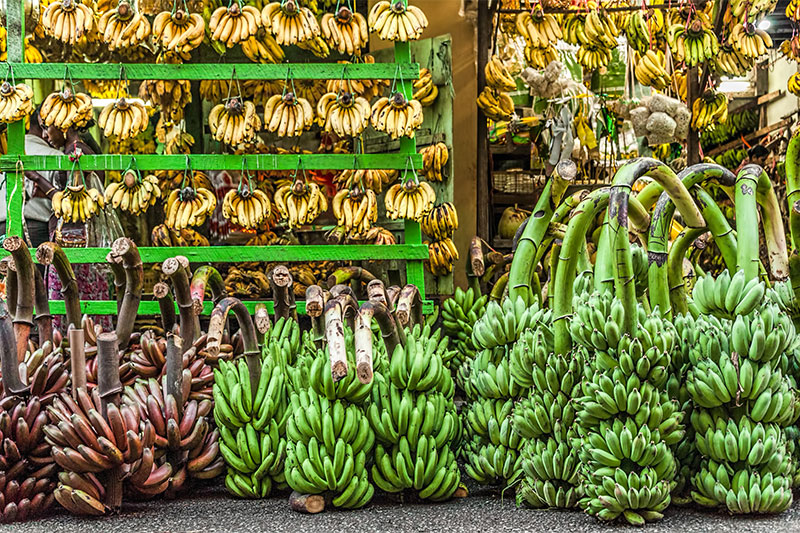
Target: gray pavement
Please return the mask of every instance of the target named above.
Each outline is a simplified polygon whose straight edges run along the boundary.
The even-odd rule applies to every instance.
[[[437,504],[427,504],[404,502],[398,499],[377,498],[371,505],[359,511],[327,511],[317,515],[298,514],[289,509],[286,497],[278,496],[266,500],[248,501],[230,498],[220,487],[197,490],[178,499],[125,504],[123,511],[116,516],[97,518],[74,517],[60,510],[48,517],[25,523],[0,526],[0,532],[29,533],[162,533],[331,532],[445,532],[450,533],[473,532],[525,532],[578,533],[600,531],[642,531],[642,529],[616,525],[602,524],[578,511],[536,511],[516,508],[512,494],[503,498],[489,490],[474,488],[468,498]],[[779,533],[800,532],[800,502],[796,501],[790,510],[778,516],[750,517],[733,517],[725,513],[674,507],[668,509],[664,520],[646,527],[646,531],[692,533],[755,533],[760,532]]]

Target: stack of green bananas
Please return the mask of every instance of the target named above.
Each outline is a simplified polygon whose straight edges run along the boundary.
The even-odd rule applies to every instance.
[[[285,361],[289,365],[294,365],[294,356],[300,352],[302,337],[300,328],[297,322],[290,318],[281,317],[276,320],[274,325],[268,331],[264,343],[268,345],[288,343],[283,353],[290,357]]]
[[[460,485],[460,475],[455,453],[461,433],[461,427],[453,399],[454,383],[442,360],[448,351],[449,337],[440,338],[441,329],[433,333],[429,326],[416,325],[412,330],[405,330],[406,342],[395,349],[391,357],[389,376],[376,375],[367,415],[378,442],[375,449],[372,479],[380,489],[391,493],[413,488],[419,498],[439,501],[449,499]]]
[[[738,271],[732,278],[726,268],[717,278],[705,276],[697,280],[692,291],[693,303],[690,308],[693,315],[712,315],[722,319],[732,319],[738,316],[747,315],[754,311],[763,301],[766,289],[765,284],[756,277],[747,282],[743,270]]]
[[[696,318],[698,341],[690,352],[691,368],[687,374],[687,387],[696,406],[691,416],[697,450],[704,458],[700,469],[693,478],[694,490],[692,497],[699,504],[712,507],[725,506],[730,513],[762,513],[783,511],[792,504],[791,489],[795,468],[785,429],[800,417],[800,403],[789,372],[789,355],[796,338],[794,325],[789,315],[764,295],[764,288],[760,287],[760,299],[752,303],[750,293],[757,288],[739,289],[738,273],[728,281],[725,271],[716,281],[698,282],[693,292],[693,309],[706,312]]]
[[[729,169],[733,170],[737,169],[748,155],[747,151],[743,148],[731,148],[713,158],[716,163]]]
[[[453,357],[444,361],[446,365],[454,376],[458,376],[460,369],[466,361],[474,359],[477,350],[472,340],[472,332],[475,324],[484,313],[488,299],[487,295],[478,296],[472,287],[465,291],[459,287],[455,291],[454,295],[443,302],[442,307],[442,327],[446,335],[454,340],[455,350],[452,351]],[[463,383],[457,380],[457,384],[463,391]]]
[[[669,398],[666,388],[671,355],[675,344],[675,330],[671,323],[663,319],[657,307],[648,313],[639,304],[632,336],[620,333],[625,311],[621,302],[610,291],[577,294],[573,306],[577,311],[571,325],[573,340],[585,354],[586,365],[577,410],[580,438],[575,440],[580,447],[584,495],[579,503],[588,513],[606,521],[622,517],[637,526],[662,517],[662,512],[670,503],[670,491],[678,468],[671,448],[683,438],[682,415],[676,402]],[[598,323],[599,312],[603,314],[603,324]]]
[[[748,109],[743,111],[735,110],[731,111],[725,121],[719,124],[714,128],[703,131],[700,137],[701,145],[705,151],[715,146],[723,144],[737,137],[743,133],[747,133],[756,129],[759,123],[759,117],[758,112],[754,109]]]
[[[522,386],[530,389],[529,395],[515,406],[513,411],[512,430],[524,440],[521,453],[524,478],[517,490],[517,502],[536,508],[574,508],[582,494],[579,475],[579,460],[577,450],[571,445],[577,436],[575,429],[575,405],[572,398],[580,394],[580,380],[584,364],[580,352],[568,358],[553,353],[554,340],[552,330],[549,326],[543,324],[536,330],[527,330],[514,346],[511,355],[511,366],[512,378]]]
[[[274,344],[266,349],[262,359],[260,379],[257,384],[252,384],[245,359],[241,358],[236,362],[220,361],[219,369],[214,369],[215,381],[213,392],[215,401],[214,416],[220,431],[220,451],[229,466],[225,482],[227,488],[232,494],[244,498],[263,498],[268,496],[273,486],[285,488],[284,461],[286,450],[285,428],[287,412],[285,376],[283,362],[285,345]]]

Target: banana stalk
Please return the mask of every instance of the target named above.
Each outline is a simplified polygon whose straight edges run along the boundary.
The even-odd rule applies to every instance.
[[[118,407],[122,388],[119,376],[118,348],[121,341],[115,332],[107,332],[99,335],[97,339],[98,351],[98,391],[102,404],[102,416],[108,423],[107,407],[110,402]],[[113,466],[110,470],[106,485],[105,504],[112,509],[119,509],[122,503],[123,489],[123,480],[125,473],[121,464]],[[135,250],[135,255],[138,259],[138,251],[130,240],[131,247],[125,249],[121,255],[129,255],[122,260],[127,272],[131,263],[130,250]],[[123,239],[114,242],[115,245]],[[138,266],[141,270],[141,260]],[[133,317],[130,321],[132,328]],[[124,309],[127,302],[123,302]],[[126,338],[131,337],[129,332]],[[128,295],[126,289],[126,300]]]
[[[762,223],[767,249],[767,253],[772,279],[783,280],[789,276],[787,245],[784,225],[777,198],[769,176],[762,170],[757,183],[756,194],[757,202],[761,208]]]
[[[355,322],[358,312],[358,302],[355,297],[352,290],[349,285],[335,285],[330,291],[330,298],[341,300],[344,306],[343,309],[343,319],[352,331],[355,327]],[[396,304],[397,298],[395,298],[395,306]]]
[[[36,252],[36,259],[38,263],[46,266],[53,265],[61,283],[61,295],[65,303],[67,327],[71,326],[75,328],[80,328],[82,315],[80,304],[80,298],[76,278],[71,265],[63,249],[57,244],[53,242],[45,242],[40,245]]]
[[[293,278],[287,267],[283,265],[278,265],[268,274],[268,278],[272,291],[274,306],[274,313],[276,320],[280,318],[292,318],[297,321],[296,306],[294,292],[292,289],[293,282]]]
[[[52,316],[50,312],[48,293],[41,273],[36,267],[33,270],[35,285],[35,298],[34,307],[36,312],[35,321],[37,328],[39,343],[40,345],[46,342],[52,342],[53,336]]]
[[[758,231],[759,225],[756,192],[759,178],[763,171],[758,165],[748,165],[741,169],[737,177],[735,191],[735,213],[737,225],[737,270],[743,270],[747,281],[758,276],[759,270],[759,238]]]
[[[194,307],[190,290],[190,284],[187,270],[181,263],[179,257],[173,257],[165,260],[162,265],[162,273],[169,277],[172,283],[174,296],[178,306],[179,318],[179,332],[181,336],[183,345],[188,346],[192,344],[197,333],[195,330],[195,322],[196,316],[194,312]]]
[[[77,400],[78,389],[86,390],[87,384],[86,366],[85,345],[85,334],[83,329],[79,328],[72,328],[68,330],[68,337],[70,345],[70,358],[72,390],[72,397]]]
[[[367,284],[377,278],[370,271],[358,266],[347,266],[336,269],[328,278],[326,283],[329,289],[338,284],[347,284],[354,280]]]
[[[422,307],[421,295],[418,288],[412,284],[407,284],[401,291],[399,295],[394,313],[395,319],[400,327],[407,328],[412,328],[418,324],[423,324]]]
[[[787,199],[789,210],[789,224],[792,248],[795,252],[800,251],[800,139],[800,133],[795,133],[789,143],[787,149],[785,158],[786,188]],[[799,281],[796,285],[800,285]]]
[[[255,305],[254,324],[259,337],[259,343],[264,345],[270,329],[272,325],[269,316],[266,305],[263,303],[259,303]]]
[[[311,319],[312,325],[312,333],[314,342],[320,347],[325,335],[324,319],[322,317],[327,299],[327,293],[318,285],[310,285],[306,290],[306,312]]]
[[[181,418],[184,404],[182,400],[183,396],[182,392],[183,368],[182,355],[183,351],[181,338],[172,333],[167,332],[167,347],[165,359],[166,373],[166,382],[165,395],[172,396],[176,399],[176,405],[179,419]]]
[[[200,315],[203,310],[203,304],[207,286],[211,291],[213,303],[218,304],[221,300],[227,296],[224,282],[218,270],[212,266],[204,265],[197,269],[194,273],[191,280],[190,291],[193,303],[193,307],[195,315]]]
[[[153,288],[153,295],[158,301],[162,324],[165,333],[172,332],[176,322],[175,305],[168,285],[163,282],[157,282]]]
[[[326,334],[325,335],[330,355],[330,365],[332,377],[334,382],[338,382],[346,376],[348,372],[348,368],[346,347],[344,335],[344,323],[343,319],[348,313],[352,313],[353,301],[352,297],[347,299],[348,294],[339,294],[335,296],[332,291],[333,298],[328,301],[326,305],[324,314]],[[355,311],[357,314],[357,306]]]
[[[510,272],[506,272],[497,279],[493,285],[489,295],[489,301],[493,301],[500,302],[502,299],[508,285]],[[538,281],[538,276],[534,273],[534,275]],[[538,293],[541,294],[541,291]]]
[[[545,238],[534,259],[534,265],[538,265],[551,245],[554,238],[564,239],[563,237],[552,233],[554,223],[564,223],[565,219],[570,215],[573,209],[583,201],[590,191],[582,189],[564,198],[564,199],[555,211],[551,219],[551,223]],[[529,219],[522,223],[525,225]]]
[[[729,271],[735,271],[737,250],[737,241],[733,230],[725,216],[712,196],[702,188],[695,186],[691,192],[695,197],[703,215],[707,223],[707,227],[714,237],[714,241],[718,248]]]
[[[17,283],[17,295],[15,313],[13,321],[17,356],[19,363],[24,360],[31,328],[33,326],[34,280],[33,272],[34,266],[30,254],[24,241],[19,236],[9,236],[3,242],[4,249],[11,253],[14,262],[12,268],[16,271]]]
[[[218,354],[229,311],[233,311],[239,325],[239,329],[243,343],[244,355],[247,365],[251,383],[258,383],[261,375],[261,363],[260,352],[256,336],[255,326],[249,312],[245,306],[239,299],[232,297],[226,297],[217,304],[212,312],[207,333],[207,351],[213,355]],[[254,400],[257,391],[254,387],[252,392]]]
[[[16,342],[10,315],[9,315],[4,303],[0,300],[0,369],[2,369],[2,375],[3,385],[6,395],[17,395],[23,393],[28,390],[28,387],[22,383],[19,372],[17,358],[11,356],[17,352]]]
[[[469,250],[469,270],[468,274],[472,278],[478,278],[484,274],[485,270],[482,245],[482,240],[477,235],[472,237]]]
[[[115,289],[115,296],[117,303],[117,313],[119,313],[124,296],[125,286],[125,272],[121,265],[111,252],[109,252],[106,257],[107,264],[109,265],[112,272]]]
[[[687,251],[695,240],[706,231],[704,229],[696,228],[685,228],[673,242],[668,257],[668,272],[669,296],[672,310],[675,316],[688,313],[688,304],[687,304],[685,283],[683,275],[683,261],[686,256]]]
[[[376,279],[367,284],[367,290],[368,300],[376,304],[380,304],[384,306],[392,319],[392,310],[394,306],[392,303],[394,300],[389,294],[382,280]],[[397,340],[396,344],[400,344],[405,345],[406,339],[404,328],[398,328],[395,320],[395,332],[397,336]],[[387,347],[387,353],[392,354],[394,349],[389,350],[389,345],[387,344],[387,337],[384,337],[384,343]],[[383,328],[381,333],[384,333]],[[388,341],[394,343],[394,341]]]
[[[143,284],[143,265],[136,244],[130,239],[124,237],[116,240],[112,245],[111,253],[115,258],[119,259],[125,272],[125,292],[119,312],[116,330],[120,350],[124,350],[128,346],[140,303]]]
[[[543,189],[527,225],[519,241],[515,254],[517,261],[512,262],[509,278],[509,297],[513,300],[520,296],[530,305],[535,301],[530,285],[534,270],[536,265],[533,261],[542,245],[547,230],[556,208],[560,204],[568,186],[574,179],[577,173],[577,167],[573,161],[563,161],[557,165],[547,183]]]

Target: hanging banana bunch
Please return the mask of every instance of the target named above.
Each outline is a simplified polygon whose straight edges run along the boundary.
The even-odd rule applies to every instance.
[[[139,12],[135,12],[129,1],[121,0],[115,9],[106,12],[97,20],[97,29],[110,50],[134,48],[150,36],[151,28],[149,21]]]
[[[273,35],[261,27],[256,34],[251,36],[241,44],[242,50],[247,58],[256,63],[281,63],[285,57],[283,49],[279,46]]]
[[[420,221],[421,228],[423,232],[435,240],[440,241],[451,238],[454,232],[458,227],[458,215],[455,206],[450,202],[446,202],[434,207],[423,215]]]
[[[355,96],[351,93],[327,93],[318,101],[317,108],[319,122],[324,132],[333,132],[341,138],[356,137],[362,133],[369,123],[371,109],[367,100],[363,98]]]
[[[320,22],[322,35],[327,41],[329,45],[340,53],[348,56],[361,55],[361,49],[367,45],[369,32],[366,19],[360,13],[354,12],[348,1],[348,5],[342,5],[335,14],[327,13],[323,15]]]
[[[326,90],[327,84],[325,80],[302,79],[291,81],[296,97],[307,99],[314,109],[322,96],[328,91]]]
[[[268,99],[265,105],[264,113],[266,130],[275,133],[280,137],[292,137],[299,136],[313,125],[315,117],[314,111],[309,101],[304,98],[296,96],[294,92],[287,91],[283,94],[275,94]]]
[[[247,186],[244,185],[244,178],[237,189],[230,189],[223,198],[222,211],[223,216],[234,224],[243,228],[258,229],[264,221],[269,219],[271,212],[271,202],[268,196],[261,190],[252,186],[248,172],[247,174]]]
[[[199,87],[199,93],[202,99],[207,101],[213,104],[217,104],[223,101],[230,93],[230,82],[227,80],[201,80]]]
[[[800,35],[794,35],[791,39],[787,39],[781,43],[780,48],[781,53],[789,60],[794,61],[800,61]]]
[[[377,100],[372,107],[371,118],[371,124],[375,129],[389,134],[393,140],[403,136],[413,138],[415,131],[423,123],[423,116],[422,107],[419,101],[413,99],[407,100],[400,92],[396,92],[392,97],[383,97]]]
[[[93,117],[92,98],[84,93],[75,93],[66,84],[61,91],[50,94],[44,101],[40,110],[40,115],[45,126],[54,126],[64,131],[73,128],[81,128],[86,126]]]
[[[386,185],[390,184],[399,177],[399,171],[395,170],[371,169],[362,169],[354,170],[348,169],[342,171],[334,178],[334,182],[341,187],[349,189],[359,185],[372,190],[377,193],[381,193]]]
[[[4,26],[0,26],[0,61],[7,61],[7,31]]]
[[[283,80],[245,80],[242,84],[242,90],[243,94],[252,99],[253,103],[258,106],[263,106],[271,96],[283,93],[285,85]]]
[[[29,63],[44,63],[44,57],[41,50],[34,43],[32,36],[28,36],[25,38],[24,55],[24,62]],[[6,52],[2,52],[0,55],[0,61],[5,61],[6,59],[2,57]],[[3,50],[2,45],[0,45],[0,50]]]
[[[422,106],[425,107],[432,105],[436,99],[439,93],[438,88],[433,82],[431,73],[429,69],[424,68],[420,70],[420,78],[413,83],[413,94],[412,98],[419,101]]]
[[[160,12],[154,19],[152,29],[154,40],[167,50],[179,54],[187,54],[202,44],[205,37],[205,21],[200,13],[189,13],[181,9]]]
[[[377,208],[378,202],[374,191],[368,188],[354,187],[350,189],[340,189],[332,200],[332,211],[337,220],[337,225],[344,228],[346,233],[362,234],[368,231],[377,220],[378,214]]]
[[[431,272],[435,276],[440,277],[448,275],[453,272],[453,268],[459,257],[457,250],[454,243],[451,238],[446,238],[439,241],[425,242],[429,250],[429,257],[427,263]]]
[[[541,70],[546,68],[549,64],[558,59],[557,52],[553,45],[543,48],[534,47],[529,45],[526,45],[523,52],[525,57],[526,62],[530,67]]]
[[[292,183],[281,186],[275,191],[274,202],[282,218],[287,221],[290,228],[310,224],[317,218],[319,214],[326,211],[328,207],[328,202],[325,195],[316,183],[308,183],[304,180],[296,179]]]
[[[387,191],[385,198],[386,215],[393,220],[400,218],[419,222],[425,213],[433,208],[436,198],[433,188],[426,181],[420,182],[415,178],[391,186]]]
[[[723,123],[727,120],[728,114],[728,100],[726,95],[721,92],[711,90],[707,90],[693,103],[692,124],[693,128],[701,131],[713,125]]]
[[[740,23],[733,27],[729,40],[733,47],[745,58],[754,60],[766,54],[773,45],[772,39],[766,31],[757,27],[751,22]]]
[[[194,138],[191,134],[176,128],[173,132],[167,135],[164,149],[164,153],[168,155],[174,155],[183,154],[190,155],[195,142]]]
[[[28,85],[21,83],[15,86],[5,80],[0,87],[0,123],[9,123],[16,122],[23,119],[27,119],[33,112],[33,91]]]
[[[262,126],[261,121],[256,111],[255,105],[249,101],[244,101],[239,97],[230,97],[226,101],[215,106],[211,111],[208,118],[209,129],[214,139],[227,145],[233,146],[253,142]]]
[[[122,180],[109,184],[105,191],[105,201],[114,208],[118,208],[133,215],[141,214],[156,203],[161,194],[157,177],[151,174],[142,178],[137,169],[130,169],[123,173]]]
[[[687,24],[682,22],[671,26],[669,30],[668,39],[669,45],[674,57],[677,62],[684,62],[687,66],[692,67],[713,59],[719,51],[719,42],[713,30],[705,20],[698,17]]]
[[[753,60],[747,58],[739,51],[734,47],[728,44],[723,44],[720,48],[719,52],[716,56],[713,65],[715,71],[728,76],[742,76],[749,72],[753,67]]]
[[[114,137],[118,140],[123,140],[135,137],[147,129],[149,125],[149,115],[143,104],[139,101],[131,100],[122,97],[105,106],[98,117],[98,126],[103,132],[106,137]]]
[[[168,196],[165,208],[165,222],[169,229],[178,231],[191,226],[200,226],[215,210],[217,203],[216,197],[212,191],[204,187],[195,188],[191,186],[187,186],[172,190]]]
[[[411,40],[416,40],[420,38],[424,30],[428,25],[427,17],[418,7],[411,5],[406,5],[405,2],[396,0],[392,1],[383,0],[375,3],[368,16],[368,23],[370,31],[377,33],[380,39],[404,42]]]
[[[67,185],[65,190],[54,193],[52,200],[52,206],[55,216],[68,223],[79,222],[84,222],[96,215],[104,206],[104,197],[98,190],[93,188],[87,189],[82,171],[78,168],[71,171],[72,183]],[[78,183],[78,176],[80,176],[80,183]]]
[[[306,7],[301,7],[296,0],[274,1],[264,6],[261,15],[264,27],[274,35],[278,44],[282,46],[293,45],[313,41],[320,36],[321,31],[315,15]],[[321,42],[327,49],[327,43]]]
[[[244,42],[251,37],[255,36],[262,23],[260,12],[253,6],[246,5],[242,6],[238,0],[231,3],[228,7],[222,6],[218,8],[213,12],[208,24],[212,40],[225,44],[227,48],[231,48],[236,44]]]
[[[83,36],[89,34],[95,26],[94,13],[90,7],[76,0],[54,1],[46,7],[41,20],[47,34],[67,44],[74,45]]]
[[[789,79],[787,83],[787,87],[789,92],[794,95],[800,97],[800,73],[795,72]]]
[[[658,91],[662,91],[670,85],[671,79],[666,70],[666,59],[663,51],[659,50],[648,49],[644,54],[635,53],[635,63],[634,72],[637,79],[641,84],[652,87]]]
[[[528,45],[537,48],[547,48],[556,44],[562,37],[562,32],[555,15],[545,15],[540,5],[531,12],[524,12],[518,14],[515,22],[517,31],[526,41]]]
[[[381,95],[385,89],[391,86],[391,80],[382,80],[366,79],[362,80],[350,79],[332,79],[327,81],[327,92],[339,93],[340,92],[348,92],[363,97],[369,102],[375,97]],[[370,64],[374,64],[376,59],[370,54],[365,54],[360,58],[363,63]],[[340,64],[349,64],[349,61],[339,61]]]
[[[427,146],[418,151],[423,157],[423,167],[422,172],[425,178],[429,181],[433,181],[440,182],[444,180],[446,165],[449,159],[449,152],[447,146],[443,141]]]
[[[629,15],[625,24],[624,31],[628,45],[640,54],[645,54],[651,47],[651,41],[650,32],[647,21],[647,12],[643,10],[639,10]]]
[[[517,88],[515,80],[508,71],[500,58],[496,55],[492,55],[484,70],[486,79],[486,85],[498,92],[504,92],[513,91]],[[422,70],[421,75],[422,78]]]
[[[503,92],[497,92],[486,86],[477,99],[477,103],[486,117],[495,121],[508,121],[513,117],[515,112],[514,107],[514,103],[510,96]]]
[[[610,63],[612,56],[612,49],[608,48],[585,44],[580,46],[577,52],[577,60],[582,66],[588,70],[595,70],[606,66]]]

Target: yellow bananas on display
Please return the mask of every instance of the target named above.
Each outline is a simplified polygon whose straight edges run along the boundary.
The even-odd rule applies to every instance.
[[[671,79],[666,70],[666,60],[664,52],[660,50],[649,49],[643,54],[635,53],[636,60],[634,71],[637,80],[643,85],[649,86],[661,92],[670,85]]]
[[[95,26],[94,13],[89,6],[74,0],[62,0],[49,4],[42,15],[41,22],[47,34],[65,43],[73,45],[84,35],[89,33]]]
[[[195,142],[194,138],[191,134],[176,129],[173,133],[167,135],[166,142],[164,148],[164,153],[168,155],[191,154],[191,150]]]
[[[514,103],[510,96],[505,93],[495,91],[488,87],[485,87],[477,99],[477,104],[483,111],[487,118],[497,121],[502,121],[511,119],[514,114]]]
[[[371,109],[367,100],[349,93],[326,93],[319,101],[317,105],[317,111],[319,122],[324,132],[333,132],[341,138],[350,137],[356,137],[363,132],[369,123]]]
[[[297,97],[306,99],[311,104],[312,108],[315,108],[318,102],[327,91],[327,84],[325,80],[305,79],[299,79],[292,82],[294,92]]]
[[[545,69],[549,64],[558,59],[557,53],[555,47],[552,45],[544,48],[540,48],[526,45],[524,51],[525,60],[528,65],[536,69]]]
[[[740,23],[733,27],[729,40],[732,45],[744,58],[751,59],[755,59],[766,54],[773,45],[772,39],[767,32],[753,24],[749,23]]]
[[[209,242],[207,238],[193,229],[185,228],[179,231],[171,230],[164,224],[159,224],[152,229],[151,236],[151,244],[154,246],[179,247],[196,246],[209,246]]]
[[[241,227],[251,229],[256,229],[266,220],[270,217],[271,211],[271,202],[268,196],[261,190],[256,188],[242,187],[243,188],[230,190],[224,195],[222,206],[222,212],[223,216],[234,224]]]
[[[693,103],[692,110],[692,127],[701,131],[712,125],[724,123],[727,119],[728,113],[728,98],[724,93],[707,90]]]
[[[413,83],[413,94],[412,98],[419,101],[422,106],[425,107],[432,105],[436,99],[439,93],[438,88],[433,82],[431,73],[429,69],[424,68],[420,70],[420,78]]]
[[[335,14],[327,13],[323,15],[320,22],[322,35],[332,47],[342,54],[349,56],[361,55],[361,49],[367,45],[368,39],[368,29],[366,19],[359,13],[355,12],[348,6],[342,5]]]
[[[365,80],[349,79],[331,79],[326,82],[327,88],[327,92],[349,92],[362,97],[370,101],[377,96],[382,95],[384,89],[391,86],[391,80],[386,80],[364,79]],[[368,64],[375,64],[375,58],[370,54],[366,54],[361,58],[361,62]],[[349,64],[349,61],[340,61],[339,64]]]
[[[216,105],[209,114],[208,121],[210,132],[214,139],[227,145],[233,146],[254,141],[262,125],[254,104],[249,101],[244,101],[240,98],[230,98],[224,103]]]
[[[727,44],[723,44],[715,58],[713,65],[716,72],[730,76],[742,76],[749,72],[753,66],[753,60],[745,57],[735,48]]]
[[[104,13],[97,21],[97,29],[110,50],[132,48],[143,42],[150,36],[151,26],[148,20],[139,12],[135,12],[130,3],[125,0],[121,0],[117,7]]]
[[[533,12],[524,12],[518,14],[515,22],[517,31],[526,41],[531,46],[538,48],[546,48],[551,45],[555,45],[562,37],[562,31],[555,16],[551,15],[545,15],[541,7],[537,7]]]
[[[246,57],[252,61],[258,63],[278,63],[282,62],[285,56],[283,50],[279,45],[271,33],[267,32],[264,28],[260,28],[256,34],[251,36],[241,44],[242,50]]]
[[[165,207],[165,223],[170,229],[179,231],[190,226],[199,226],[203,224],[208,216],[215,210],[217,202],[215,195],[211,190],[202,187],[196,189],[190,186],[186,186],[181,189],[176,189],[170,192]]]
[[[400,183],[390,186],[385,196],[385,203],[386,213],[389,218],[393,220],[400,218],[419,222],[425,213],[433,208],[436,199],[435,190],[425,181],[417,183],[414,179],[410,179],[404,183]]]
[[[458,227],[458,216],[455,206],[449,202],[445,202],[435,207],[425,214],[420,221],[422,231],[434,240],[441,241],[447,238],[451,238],[454,232]]]
[[[104,205],[104,199],[102,195],[98,190],[93,188],[87,189],[84,183],[76,185],[68,185],[65,190],[56,192],[53,196],[52,201],[52,206],[55,216],[68,223],[83,222],[93,217]]]
[[[200,13],[190,13],[178,8],[174,13],[170,11],[162,11],[154,18],[152,29],[154,40],[167,50],[175,53],[186,54],[198,47],[205,40],[205,21]]]
[[[780,48],[781,53],[788,59],[795,61],[800,61],[800,35],[795,35],[790,39],[786,40],[781,43]]]
[[[30,86],[23,83],[18,84],[15,86],[5,80],[0,87],[0,123],[10,123],[19,121],[28,117],[33,113],[33,99],[34,93]]]
[[[98,126],[107,138],[113,136],[120,140],[132,138],[147,129],[149,122],[149,116],[147,111],[142,103],[138,101],[130,101],[123,97],[106,105],[101,112],[98,118]]]
[[[157,177],[151,174],[142,178],[135,170],[127,170],[120,181],[109,184],[105,191],[105,201],[113,207],[132,214],[137,215],[144,212],[157,201],[161,194]]]
[[[279,1],[272,2],[266,5],[261,12],[262,21],[265,28],[271,32],[279,45],[293,45],[315,40],[321,33],[319,25],[313,13],[306,7],[301,7],[296,0],[287,0],[283,2]]]
[[[422,107],[419,101],[413,99],[408,100],[399,92],[389,97],[382,97],[376,101],[371,110],[371,124],[375,129],[389,134],[392,139],[396,139],[402,136],[413,138],[416,130],[423,122],[423,116]]]
[[[78,128],[86,126],[89,121],[93,119],[92,98],[84,93],[73,93],[71,88],[65,86],[62,91],[50,94],[45,99],[40,110],[40,116],[45,126],[54,126],[64,131],[74,127]]]
[[[424,147],[419,152],[423,157],[423,164],[422,173],[428,181],[433,181],[440,182],[444,180],[444,174],[449,157],[449,151],[445,142],[440,142]]]
[[[267,100],[272,96],[283,92],[284,84],[283,80],[245,80],[242,84],[242,95],[252,99],[253,103],[257,106],[266,104]]]
[[[788,91],[794,95],[800,98],[800,73],[796,73],[792,74],[789,79],[787,85]]]
[[[344,188],[338,191],[332,201],[332,211],[337,220],[337,225],[344,228],[345,233],[362,234],[369,230],[378,217],[377,203],[377,197],[374,191],[367,188],[355,187],[351,189]]]
[[[183,119],[185,108],[192,102],[191,89],[191,83],[187,80],[167,80],[159,79],[157,80],[143,80],[139,87],[138,97],[141,99],[153,105],[160,107],[162,117],[173,122],[178,122]]]
[[[348,169],[342,171],[334,178],[334,182],[345,188],[352,188],[356,186],[360,186],[371,189],[377,193],[383,192],[383,187],[391,183],[399,177],[399,170],[363,169],[354,170]]]
[[[368,23],[370,31],[377,33],[380,39],[404,42],[410,40],[416,40],[420,38],[424,30],[428,25],[428,21],[424,13],[418,7],[411,5],[406,6],[404,2],[399,0],[388,1],[384,0],[376,3],[371,10],[368,16]]]
[[[494,54],[487,63],[484,70],[486,79],[486,84],[496,91],[501,92],[513,91],[517,89],[516,83],[514,79],[510,74],[500,58]],[[422,72],[419,74],[422,76]]]
[[[624,29],[624,32],[629,46],[642,55],[649,50],[651,41],[650,32],[644,11],[638,10],[628,16]]]
[[[298,97],[288,90],[284,95],[277,94],[270,97],[265,104],[264,113],[264,121],[267,131],[275,133],[281,137],[292,137],[299,136],[313,125],[316,114],[308,100]]]
[[[290,228],[310,224],[317,218],[319,214],[326,211],[328,207],[327,198],[316,183],[307,183],[301,180],[296,180],[292,183],[281,186],[275,191],[274,202],[281,217],[287,221]]]
[[[610,63],[612,56],[611,49],[603,47],[596,47],[592,45],[582,45],[578,48],[577,55],[577,60],[586,70],[594,70],[606,66]]]
[[[428,263],[431,273],[435,276],[444,276],[450,274],[456,261],[458,260],[459,256],[454,243],[449,237],[440,241],[426,242],[429,249],[429,256]]]
[[[298,48],[312,52],[316,57],[323,58],[327,58],[330,53],[330,49],[326,41],[319,35],[315,35],[310,39],[305,41],[301,41],[297,43]]]
[[[0,26],[0,61],[7,61],[7,31],[4,26]]]
[[[227,80],[202,80],[199,85],[199,94],[202,99],[215,104],[219,103],[229,95],[230,82]]]
[[[241,43],[255,35],[262,24],[261,14],[255,7],[247,5],[241,6],[238,2],[233,2],[227,7],[223,6],[216,9],[212,14],[208,24],[212,40],[225,44],[227,48],[231,48],[236,44]]]
[[[39,48],[37,48],[33,42],[32,35],[25,38],[24,55],[24,61],[27,63],[44,63],[44,57]],[[5,48],[4,48],[0,45],[0,61],[6,61],[5,53],[6,55]]]
[[[669,28],[668,40],[671,50],[676,61],[685,63],[690,67],[698,65],[714,58],[719,51],[719,42],[712,28],[703,20],[696,18],[688,24],[682,23],[674,24]]]
[[[616,48],[617,44],[616,38],[620,35],[621,32],[615,21],[614,17],[595,6],[593,10],[588,6],[590,10],[586,15],[583,22],[583,37],[586,39],[580,42],[584,45],[590,45],[597,48],[604,48],[609,49]]]

